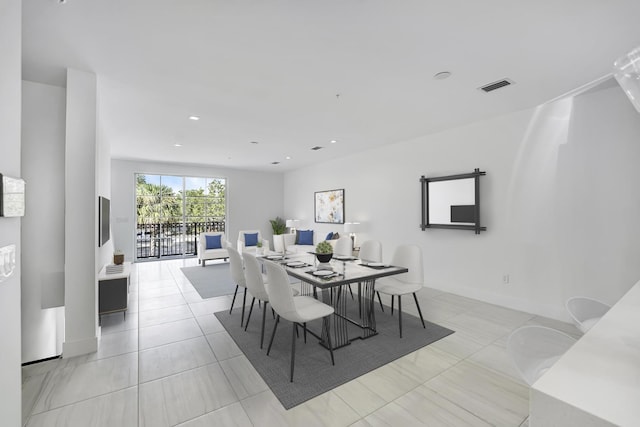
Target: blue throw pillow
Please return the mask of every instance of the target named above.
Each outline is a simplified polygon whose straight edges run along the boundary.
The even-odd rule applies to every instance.
[[[333,232],[329,232],[326,237],[325,240],[331,240],[333,236]]]
[[[245,241],[245,245],[246,247],[253,246],[257,246],[258,240],[258,233],[245,233],[244,236]]]
[[[313,245],[314,243],[313,230],[302,230],[301,232],[300,230],[299,240],[299,244],[302,245]]]
[[[222,248],[221,241],[221,235],[205,235],[206,241],[206,249],[220,249]]]

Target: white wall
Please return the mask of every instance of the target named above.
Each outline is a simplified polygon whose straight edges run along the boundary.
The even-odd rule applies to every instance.
[[[124,251],[126,260],[133,260],[135,256],[136,211],[135,206],[135,173],[195,176],[200,177],[218,177],[227,179],[227,219],[227,237],[235,247],[239,230],[248,229],[260,229],[263,235],[272,242],[272,230],[269,221],[277,216],[283,216],[282,211],[284,203],[283,192],[283,175],[279,173],[263,173],[213,167],[120,160],[114,159],[111,164],[111,183],[112,233],[115,247]]]
[[[0,342],[2,346],[0,353],[0,384],[2,388],[2,397],[0,401],[0,419],[3,425],[12,426],[21,425],[21,332],[20,296],[21,266],[20,218],[0,218],[0,247],[11,244],[17,245],[16,261],[17,265],[13,276],[0,284]],[[0,56],[2,63],[0,70],[0,173],[16,177],[20,176],[20,156],[21,86],[21,2],[17,0],[0,1]],[[27,183],[26,191],[30,191]]]
[[[66,93],[65,88],[24,81],[22,88],[22,174],[28,185],[26,196],[26,212],[22,222],[22,251],[25,259],[32,260],[22,274],[22,363],[60,355],[64,338],[64,249],[65,237],[64,230],[65,194],[64,169],[65,137],[65,101]]]
[[[71,357],[97,351],[97,274],[98,270],[97,231],[97,177],[96,166],[97,158],[96,125],[97,117],[96,78],[94,74],[77,70],[67,69],[67,78],[65,164],[65,339],[63,345],[63,358]]]
[[[613,303],[640,278],[640,198],[635,179],[640,152],[640,118],[619,88],[613,87],[531,109],[510,114],[287,173],[285,177],[285,215],[302,219],[301,228],[311,227],[324,234],[330,231],[342,231],[341,226],[313,223],[313,192],[345,187],[346,222],[363,222],[365,229],[358,237],[360,242],[369,238],[383,242],[384,258],[389,261],[395,248],[402,243],[414,243],[423,247],[426,285],[517,309],[565,320],[564,302],[569,296],[583,294]],[[437,176],[472,172],[475,167],[487,172],[481,179],[481,216],[487,231],[479,235],[463,230],[420,230],[420,175]],[[503,275],[510,275],[510,284],[503,284]]]

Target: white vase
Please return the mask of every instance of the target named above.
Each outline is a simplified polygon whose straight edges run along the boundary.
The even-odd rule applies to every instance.
[[[273,238],[274,247],[274,251],[278,253],[284,253],[285,250],[284,245],[284,235],[274,235]]]

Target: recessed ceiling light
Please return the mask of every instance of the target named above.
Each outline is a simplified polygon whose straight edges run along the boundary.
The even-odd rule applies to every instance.
[[[175,142],[174,147],[182,147],[182,144],[176,143]]]
[[[433,78],[437,80],[443,80],[449,78],[452,74],[451,72],[447,71],[442,71],[444,72],[439,72],[434,75]]]
[[[259,144],[259,142],[257,141],[250,141],[251,144]]]
[[[292,158],[290,156],[286,156],[286,160],[290,160]]]
[[[311,148],[311,150],[316,151],[321,149],[324,147],[319,146],[315,146]]]
[[[273,165],[276,165],[281,163],[279,161],[275,161],[270,163]]]
[[[189,119],[195,121],[201,120],[200,119],[200,117],[198,116],[189,116]]]
[[[332,144],[334,144],[338,141],[336,140],[331,140],[330,143]]]

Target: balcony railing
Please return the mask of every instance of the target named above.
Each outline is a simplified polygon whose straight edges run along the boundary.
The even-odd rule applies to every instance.
[[[210,231],[225,231],[225,221],[205,221],[207,222],[167,223],[137,224],[137,230],[136,253],[136,259],[157,258],[165,256],[192,255],[197,255],[197,238],[201,232]]]

